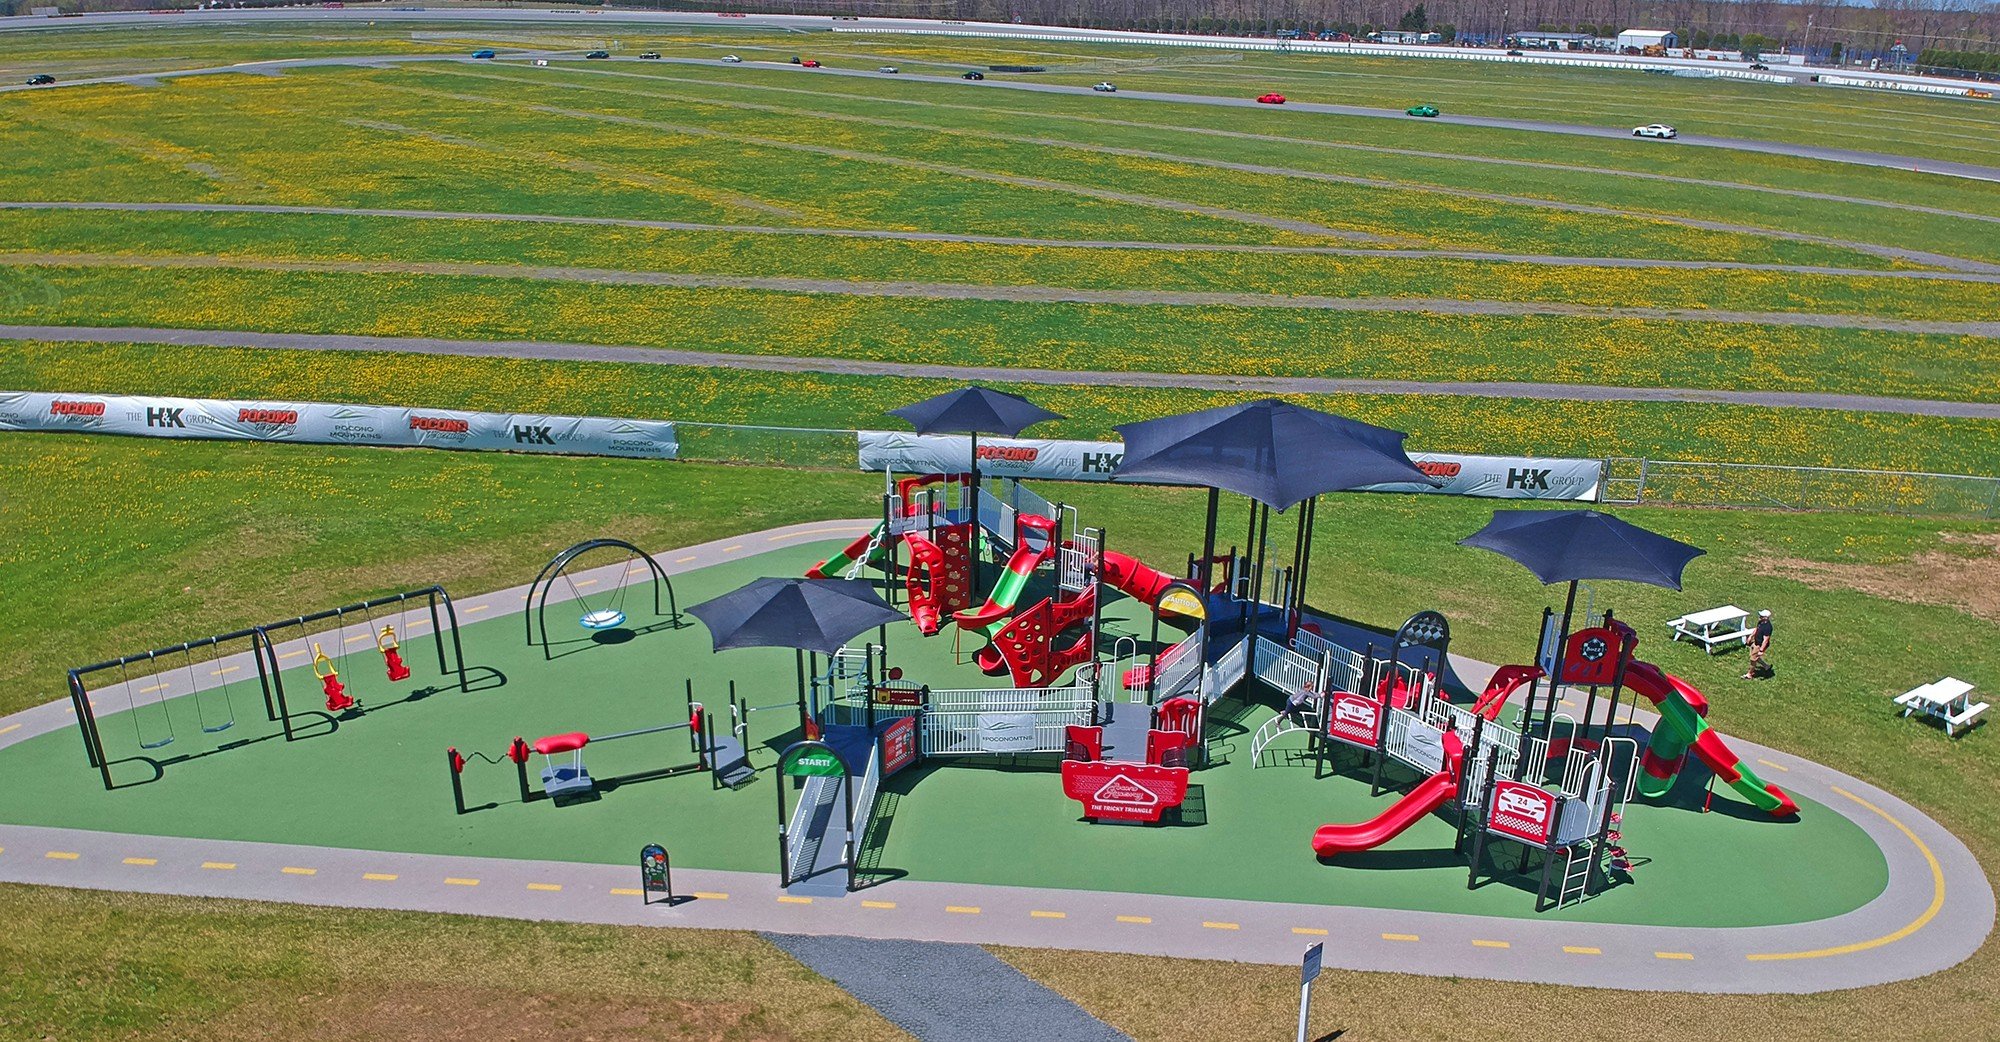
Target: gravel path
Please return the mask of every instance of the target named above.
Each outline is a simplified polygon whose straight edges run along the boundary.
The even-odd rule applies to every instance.
[[[1810,408],[1948,418],[2000,419],[2000,404],[1828,393],[1632,387],[1524,382],[1420,381],[1112,371],[1081,371],[1010,367],[965,366],[789,356],[760,356],[628,346],[530,341],[490,341],[128,327],[97,328],[0,324],[0,338],[77,343],[152,343],[311,351],[396,352],[434,355],[730,368],[777,372],[804,372],[962,381],[977,380],[1044,385],[1078,385],[1292,394],[1426,395],[1544,400],[1690,402],[1789,408]]]
[[[319,215],[424,220],[575,225],[748,235],[820,237],[881,241],[959,243],[1017,247],[1205,253],[1239,253],[1281,255],[1319,255],[1374,259],[1448,259],[1563,267],[1646,268],[1707,271],[1758,271],[1788,274],[1991,283],[2000,283],[2000,271],[1985,272],[1855,268],[1737,261],[1578,256],[1477,251],[1228,243],[1183,243],[1130,240],[1070,240],[905,230],[728,224],[571,215],[358,207],[188,202],[0,201],[0,210],[217,214]]]
[[[899,880],[843,897],[805,899],[781,893],[776,874],[677,868],[672,875],[686,903],[641,905],[632,866],[378,851],[235,840],[124,834],[0,824],[0,882],[577,922],[750,930],[811,937],[858,937],[1160,955],[1294,966],[1306,944],[1324,940],[1328,967],[1636,990],[1753,994],[1815,992],[1915,979],[1955,966],[1978,951],[1994,925],[1994,895],[1976,857],[1948,830],[1896,796],[1829,767],[1732,737],[1731,746],[1788,789],[1851,821],[1880,847],[1888,867],[1887,889],[1860,909],[1825,920],[1780,926],[1698,929],[1136,893]],[[866,520],[809,522],[676,550],[664,567],[673,574],[808,540],[843,539],[867,530]],[[0,748],[77,725],[65,699],[0,718]],[[525,587],[456,599],[459,617],[488,619],[523,610]],[[1453,655],[1451,666],[1463,677],[1482,677],[1494,667]],[[166,693],[222,684],[204,676]],[[117,703],[124,693],[113,684],[93,694]],[[79,784],[97,784],[78,754]],[[615,583],[614,564],[587,574]],[[850,958],[881,958],[854,948]],[[993,1038],[1055,1037],[994,1033]]]
[[[1872,315],[1799,312],[1756,312],[1680,308],[1614,307],[1565,303],[1410,297],[1339,297],[1220,291],[1067,288],[1032,285],[1002,285],[653,272],[565,266],[443,262],[268,260],[205,256],[157,256],[0,252],[3,265],[152,269],[216,269],[288,272],[434,275],[682,288],[725,289],[842,296],[1033,303],[1076,303],[1127,306],[1221,307],[1506,316],[1556,315],[1614,319],[1720,323],[1774,327],[1847,328],[1949,336],[2000,337],[2000,320],[1958,321],[1886,318]]]

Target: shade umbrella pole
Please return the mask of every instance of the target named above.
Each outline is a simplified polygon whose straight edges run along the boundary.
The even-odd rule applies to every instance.
[[[980,496],[980,476],[977,464],[977,431],[970,433],[970,455],[969,459],[971,528],[969,535],[970,553],[969,557],[970,583],[968,589],[976,604],[980,588],[981,554],[983,539],[979,510]]]
[[[1557,702],[1557,692],[1560,686],[1566,651],[1566,645],[1570,632],[1579,580],[1570,580],[1562,620],[1552,662],[1553,670],[1546,704],[1544,710],[1541,732],[1545,739],[1551,735],[1553,709]]]
[[[1205,600],[1213,586],[1213,559],[1215,551],[1218,519],[1220,488],[1210,485],[1208,492],[1203,549],[1203,558],[1198,573],[1202,586],[1202,594]]]

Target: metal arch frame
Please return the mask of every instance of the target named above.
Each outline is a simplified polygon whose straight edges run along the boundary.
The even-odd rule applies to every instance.
[[[531,583],[528,593],[531,611],[523,614],[527,645],[542,647],[546,661],[551,658],[544,614],[548,597],[554,582],[576,558],[592,550],[611,548],[624,549],[645,562],[653,578],[654,613],[678,628],[681,619],[670,578],[652,555],[626,540],[600,538],[589,540],[571,546],[558,553],[544,566]],[[661,612],[660,589],[663,584],[667,590],[666,612]]]

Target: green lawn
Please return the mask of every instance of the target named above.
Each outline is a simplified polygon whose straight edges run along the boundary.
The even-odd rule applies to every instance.
[[[778,273],[801,279],[1035,286],[1310,296],[1517,300],[1597,306],[1849,314],[1942,321],[1983,321],[2000,301],[2000,290],[1990,283],[1732,270],[1694,271],[1590,265],[1509,265],[1431,257],[1383,258],[1227,251],[1128,249],[842,238],[470,220],[417,222],[407,218],[338,215],[0,210],[0,236],[19,254],[143,257],[208,257],[251,264],[272,261],[359,261],[372,263],[537,265],[756,277]]]
[[[1994,339],[1865,330],[1581,316],[1501,316],[1196,305],[1076,304],[905,298],[726,289],[693,289],[443,274],[265,272],[223,268],[182,270],[22,265],[0,270],[13,292],[0,301],[0,320],[16,323],[91,326],[148,326],[477,339],[524,339],[664,347],[756,355],[801,355],[886,361],[1070,369],[1441,380],[1503,380],[1647,387],[1719,387],[1984,400],[2000,395]]]

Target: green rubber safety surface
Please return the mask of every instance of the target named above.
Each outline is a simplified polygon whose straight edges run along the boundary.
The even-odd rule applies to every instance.
[[[710,653],[709,632],[690,618],[683,629],[657,628],[644,587],[633,587],[623,603],[633,635],[603,643],[576,625],[582,606],[553,600],[547,613],[557,659],[527,646],[519,614],[466,622],[461,635],[474,686],[469,694],[439,684],[429,638],[406,638],[402,655],[416,675],[402,685],[387,684],[372,646],[356,642],[339,662],[343,682],[372,711],[334,727],[307,719],[307,740],[286,743],[264,719],[253,682],[229,691],[238,723],[224,733],[202,734],[187,696],[170,701],[177,740],[157,750],[140,750],[132,712],[100,698],[101,731],[123,787],[106,793],[67,728],[0,750],[0,819],[9,823],[427,853],[628,864],[643,844],[659,841],[683,867],[776,872],[776,752],[796,736],[794,655],[777,649]],[[1196,771],[1181,825],[1090,825],[1063,795],[1052,758],[931,760],[886,781],[864,868],[872,876],[1532,917],[1534,879],[1502,878],[1468,890],[1465,858],[1452,853],[1452,824],[1433,814],[1381,849],[1318,862],[1308,840],[1320,823],[1361,821],[1383,812],[1395,795],[1371,799],[1357,752],[1342,754],[1342,775],[1315,780],[1299,734],[1280,739],[1256,767],[1249,760],[1251,734],[1275,709],[1230,699],[1210,714],[1212,767]],[[1797,821],[1774,821],[1720,786],[1704,814],[1701,771],[1691,768],[1664,803],[1632,802],[1623,843],[1637,862],[1630,882],[1548,916],[1647,925],[1734,927],[1808,922],[1858,909],[1885,889],[1887,864],[1872,840],[1845,816],[1803,797]],[[589,803],[520,805],[514,767],[501,756],[512,738],[577,731],[598,735],[683,721],[687,681],[724,727],[728,682],[753,707],[750,743],[757,779],[738,791],[714,790],[706,772],[618,784],[617,776],[692,762],[686,730],[589,744],[582,754],[601,792]],[[907,623],[888,628],[889,661],[911,682],[941,687],[1002,685],[955,661],[976,649],[970,637],[954,653],[952,628],[925,640]],[[764,575],[797,575],[844,544],[833,541],[787,547],[674,577],[680,605],[690,605]],[[1106,648],[1121,634],[1146,642],[1153,624],[1137,603],[1118,597],[1105,605]],[[300,656],[281,664],[294,709],[317,708],[320,689]],[[471,814],[454,814],[445,748],[476,756],[462,777]],[[203,714],[213,718],[222,693],[203,693]],[[159,779],[138,759],[143,754],[165,761]],[[1520,848],[1494,844],[1508,863]],[[594,608],[610,596],[585,592]]]

